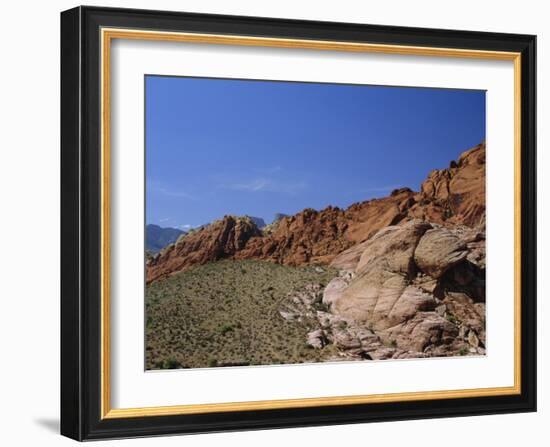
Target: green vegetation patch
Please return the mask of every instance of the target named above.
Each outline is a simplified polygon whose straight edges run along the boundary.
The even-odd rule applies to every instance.
[[[177,274],[168,279],[154,282],[146,287],[146,369],[164,369],[299,363],[321,361],[335,354],[329,347],[322,350],[310,349],[305,345],[306,333],[312,329],[307,321],[301,323],[285,321],[279,314],[280,305],[290,292],[297,291],[312,283],[325,285],[337,275],[337,271],[326,267],[320,269],[313,266],[292,267],[261,261],[239,261],[225,260],[201,266]]]

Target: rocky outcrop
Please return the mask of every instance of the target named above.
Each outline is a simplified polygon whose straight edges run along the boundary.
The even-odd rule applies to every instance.
[[[416,220],[383,228],[367,241],[350,248],[334,259],[333,264],[347,267],[321,291],[310,286],[306,294],[315,289],[314,298],[300,300],[302,310],[294,308],[294,319],[306,314],[310,321],[318,321],[307,342],[313,346],[313,335],[326,344],[314,341],[318,350],[331,343],[341,351],[343,356],[376,359],[478,354],[485,353],[485,244],[483,227],[471,228],[459,225],[452,228],[445,228],[439,224]],[[325,308],[322,313],[308,306],[308,303],[317,303],[320,297]]]
[[[428,231],[424,234],[415,250],[414,257],[414,261],[421,271],[435,279],[439,278],[450,268],[464,260],[468,254],[466,243],[456,236],[450,231],[444,228],[436,228]]]
[[[325,288],[323,292],[322,301],[325,305],[330,306],[337,300],[339,299],[342,293],[349,285],[354,276],[354,272],[342,271],[342,274],[338,277],[333,279]]]
[[[199,265],[230,257],[244,248],[249,239],[261,236],[261,232],[250,218],[244,217],[225,216],[224,218],[209,225],[181,236],[175,243],[168,246],[147,263],[146,276],[147,283],[160,279],[195,265]]]
[[[323,330],[322,329],[318,329],[308,333],[306,343],[310,346],[314,348],[320,349],[324,347],[327,343],[327,339],[325,334]]]
[[[370,326],[379,329],[389,326],[393,320],[392,312],[398,301],[403,300],[411,303],[418,298],[413,290],[406,290],[410,279],[415,273],[413,257],[415,248],[423,234],[430,228],[429,224],[419,221],[413,221],[402,226],[392,226],[384,228],[369,240],[355,268],[355,277],[337,299],[333,299],[331,308],[335,313],[355,320],[369,322]]]
[[[389,196],[354,204],[344,210],[334,207],[329,207],[321,211],[306,209],[293,216],[283,216],[260,230],[251,218],[228,216],[180,238],[177,243],[169,246],[147,264],[147,282],[154,281],[199,264],[224,258],[265,260],[286,265],[329,264],[339,269],[348,270],[358,262],[371,238],[382,229],[388,227],[392,228],[412,220],[426,221],[451,229],[458,225],[473,228],[485,224],[485,144],[483,143],[465,152],[446,169],[432,171],[417,193],[407,188],[395,189]],[[451,244],[452,237],[442,229],[438,229],[424,243],[424,251],[420,250],[416,262],[432,274],[436,274],[426,262],[434,245],[446,238],[445,244]],[[444,270],[461,261],[462,253],[466,253],[472,263],[478,255],[473,246],[476,242],[463,240],[468,246],[468,250],[456,247],[446,254],[448,258]],[[399,281],[393,277],[396,287]]]
[[[424,212],[424,219],[438,222],[441,220],[432,217],[439,217],[442,209],[444,220],[450,223],[474,226],[485,221],[485,154],[486,150],[485,142],[461,154],[457,161],[451,161],[449,168],[441,170],[435,170],[430,173],[427,179],[421,186],[421,192],[423,199],[429,201],[429,206]]]
[[[344,211],[335,207],[329,207],[321,211],[306,209],[293,216],[280,219],[269,234],[263,234],[250,239],[244,248],[239,253],[235,253],[235,259],[261,259],[287,265],[320,264],[328,264],[336,254],[348,248],[353,243],[345,237],[348,226],[348,221]]]
[[[347,270],[352,271],[358,263],[361,256],[366,246],[367,246],[369,242],[368,240],[361,243],[356,244],[337,255],[333,259],[330,264],[331,267],[342,270]]]
[[[346,235],[348,239],[356,243],[364,241],[373,236],[376,232],[382,228],[393,225],[407,219],[409,213],[409,209],[417,204],[420,196],[408,188],[401,188],[393,191],[388,197],[371,200],[352,205],[346,210],[346,216],[350,222],[350,226]]]

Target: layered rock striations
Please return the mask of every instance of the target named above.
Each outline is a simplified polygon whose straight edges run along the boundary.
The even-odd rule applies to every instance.
[[[341,265],[344,257],[346,268],[341,276],[332,280],[324,290],[322,301],[333,315],[347,321],[349,327],[366,327],[378,337],[375,343],[361,343],[355,354],[369,355],[383,347],[384,357],[430,355],[480,354],[485,352],[485,233],[482,225],[474,228],[463,226],[448,229],[438,224],[417,220],[412,220],[403,224],[382,229],[366,242],[353,248],[361,253],[350,261],[349,250],[333,260],[333,265]],[[330,328],[325,337],[330,341]]]

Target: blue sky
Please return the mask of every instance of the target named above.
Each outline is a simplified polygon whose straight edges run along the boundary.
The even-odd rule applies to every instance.
[[[146,76],[146,222],[187,229],[204,224],[228,214],[258,216],[269,222],[277,212],[293,214],[307,207],[318,209],[331,205],[344,208],[356,202],[387,195],[393,189],[406,186],[417,190],[431,169],[446,167],[464,151],[485,139],[485,91],[325,84]]]

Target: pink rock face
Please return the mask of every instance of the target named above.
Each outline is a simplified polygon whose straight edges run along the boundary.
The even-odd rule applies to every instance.
[[[363,246],[364,250],[355,269],[356,276],[351,282],[348,287],[341,291],[339,297],[333,292],[332,301],[332,308],[335,313],[358,320],[367,321],[373,327],[379,329],[387,327],[391,324],[389,317],[392,311],[396,309],[395,316],[412,302],[415,295],[410,289],[406,291],[410,275],[416,274],[413,260],[414,250],[422,236],[431,226],[425,222],[417,221],[411,221],[399,226],[388,227],[380,231]]]
[[[413,258],[414,251],[425,232],[433,228],[429,223],[417,220],[413,220],[399,226],[392,226],[384,228],[377,233],[365,244],[364,249],[355,270],[357,275],[376,275],[378,271],[383,270],[406,275],[411,275],[415,273],[414,269]]]
[[[396,341],[396,344],[402,349],[411,351],[422,352],[430,345],[450,345],[456,338],[458,334],[458,327],[437,314],[433,312],[419,312],[411,319],[403,322],[391,328],[386,331],[386,336]]]
[[[317,349],[322,349],[326,344],[326,337],[324,331],[320,329],[311,332],[307,334],[307,339],[306,343],[310,346]]]
[[[330,264],[331,267],[341,270],[345,270],[354,271],[365,249],[365,247],[369,241],[365,241],[365,242],[353,245],[353,246],[337,255]]]
[[[335,301],[339,299],[343,291],[348,287],[350,280],[343,277],[337,277],[330,281],[325,288],[323,294],[322,302],[326,305],[332,305]]]
[[[355,267],[355,276],[347,281],[337,278],[325,291],[327,303],[334,314],[369,328],[384,342],[393,344],[397,350],[391,354],[392,358],[402,358],[412,352],[425,353],[429,355],[452,355],[470,348],[476,352],[485,341],[484,296],[478,289],[484,289],[483,270],[485,264],[484,237],[479,231],[474,238],[476,242],[475,248],[468,245],[475,231],[464,227],[457,227],[450,231],[443,227],[421,221],[413,220],[400,225],[387,227],[381,230],[366,242],[353,247],[346,253],[354,253],[354,259],[359,258]],[[477,265],[468,260],[468,254],[476,250]],[[387,349],[373,355],[384,358],[391,353]],[[364,252],[359,256],[354,252],[360,248]]]
[[[412,318],[420,311],[429,311],[434,310],[436,306],[436,302],[433,295],[424,292],[420,289],[413,286],[408,286],[401,295],[398,301],[391,308],[387,316],[388,324],[391,326],[399,324]]]
[[[421,271],[435,279],[439,278],[450,268],[467,258],[468,252],[466,243],[451,232],[444,228],[430,229],[424,234],[415,250],[414,261]]]

